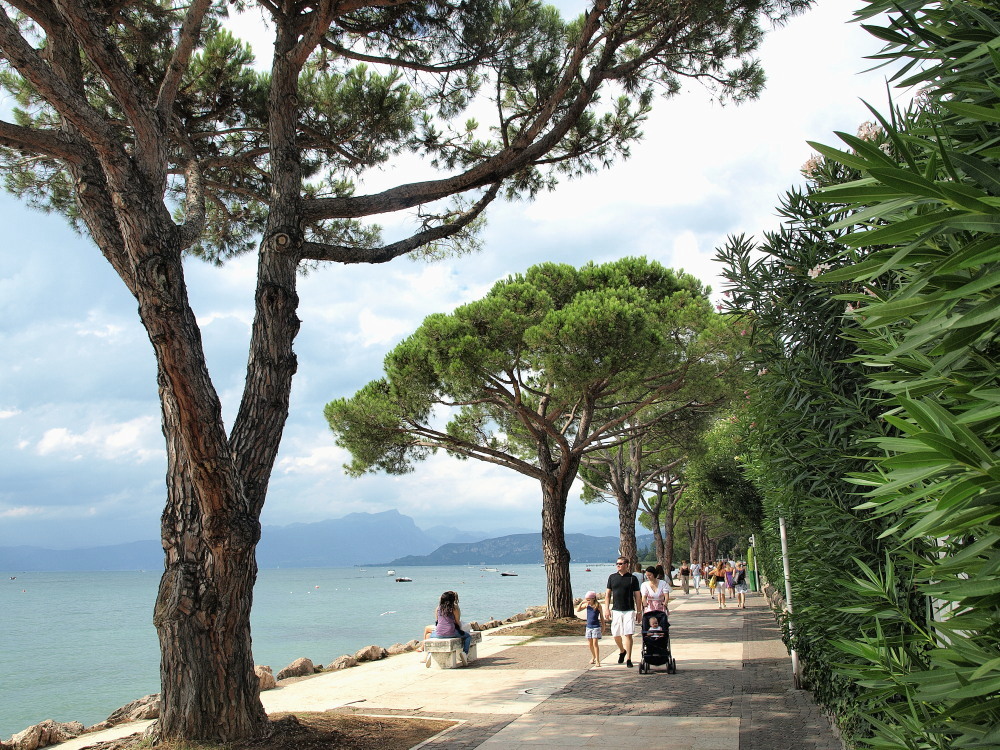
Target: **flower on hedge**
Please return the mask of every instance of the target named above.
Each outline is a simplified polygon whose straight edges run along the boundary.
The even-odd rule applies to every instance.
[[[822,158],[818,155],[813,155],[804,163],[800,169],[800,171],[806,178],[814,177],[817,172],[819,171],[822,166]]]
[[[868,141],[873,141],[883,134],[883,130],[875,123],[870,121],[866,121],[859,126],[857,133],[858,138]]]
[[[808,276],[811,278],[816,278],[824,272],[832,267],[830,263],[821,263],[808,271]]]

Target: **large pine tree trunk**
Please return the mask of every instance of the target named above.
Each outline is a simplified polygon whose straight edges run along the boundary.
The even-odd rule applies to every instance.
[[[641,440],[632,440],[625,448],[627,452],[621,454],[624,460],[620,471],[621,477],[616,493],[619,513],[620,556],[624,557],[634,565],[640,562],[635,528],[637,515],[642,497],[642,491],[639,478],[642,470],[641,459]]]
[[[664,514],[664,566],[668,579],[670,579],[670,572],[673,566],[674,544],[674,524],[675,504],[669,498],[665,505]],[[670,582],[672,586],[672,578]]]
[[[177,290],[166,303],[156,298],[139,308],[159,361],[164,432],[168,449],[168,499],[161,523],[166,569],[160,586],[154,618],[161,645],[162,710],[159,725],[160,738],[225,742],[262,736],[268,730],[267,718],[260,701],[251,648],[250,617],[256,573],[255,548],[260,536],[259,519],[287,416],[292,379],[298,365],[292,347],[298,330],[296,276],[302,237],[299,229],[301,174],[295,147],[294,108],[298,69],[278,54],[271,91],[272,104],[271,141],[284,146],[271,157],[274,174],[271,210],[259,254],[255,309],[244,394],[229,438],[221,419],[221,405],[209,377],[197,325],[187,302],[180,265],[168,275],[178,275]],[[288,33],[285,46],[294,45],[294,34]]]
[[[666,544],[658,521],[654,521],[652,529],[658,565],[664,566],[664,570],[667,571],[668,559],[666,553]]]
[[[209,377],[196,319],[188,304],[179,252],[160,251],[138,265],[137,274],[155,275],[137,284],[140,313],[156,354],[163,427],[167,450],[167,502],[161,521],[161,536],[165,554],[165,567],[153,616],[161,647],[161,714],[157,730],[161,739],[228,741],[264,735],[268,720],[261,704],[251,651],[250,614],[256,572],[255,547],[260,535],[259,505],[249,499],[222,421],[221,404]],[[268,450],[257,456],[266,463]]]
[[[175,430],[168,426],[168,503],[162,519],[162,537],[165,553],[165,570],[160,585],[154,616],[161,652],[161,682],[162,700],[158,731],[160,737],[224,741],[262,735],[268,722],[259,698],[259,682],[255,674],[251,649],[250,614],[256,569],[254,553],[260,524],[248,513],[233,513],[227,518],[206,519],[197,500],[198,490],[192,485],[190,464],[183,459],[184,452]],[[165,407],[164,425],[172,425],[174,421]]]
[[[639,558],[635,528],[635,523],[637,507],[619,497],[618,507],[619,513],[620,538],[619,555],[627,559],[633,566],[639,562]]]
[[[567,482],[559,481],[556,477],[542,483],[542,551],[547,580],[547,618],[575,617],[569,564],[570,556],[565,540],[565,516],[569,487],[572,481]]]

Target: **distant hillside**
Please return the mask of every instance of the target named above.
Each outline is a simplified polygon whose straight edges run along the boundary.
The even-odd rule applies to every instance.
[[[432,551],[440,543],[417,527],[413,519],[394,510],[379,513],[354,513],[341,518],[306,524],[296,524],[280,527],[265,527],[257,549],[258,565],[262,568],[295,567],[343,567],[363,564],[372,557],[372,549],[404,550],[411,554],[422,554]]]
[[[531,534],[518,534],[489,539],[472,543],[451,543],[443,545],[429,555],[408,555],[384,564],[392,566],[471,565],[487,563],[496,564],[525,564],[542,563],[541,533]],[[566,534],[566,543],[574,562],[608,562],[617,558],[619,547],[619,538],[614,536],[598,537],[581,534]],[[638,536],[638,547],[648,546],[652,540],[652,534]]]
[[[261,569],[284,567],[344,567],[362,564],[380,551],[386,556],[402,553],[416,555],[429,553],[438,547],[448,530],[440,528],[429,534],[418,528],[412,519],[394,510],[378,513],[353,513],[342,518],[311,523],[264,527],[257,551],[258,564]],[[159,570],[163,565],[163,553],[159,541],[150,540],[110,546],[64,550],[55,550],[28,546],[0,547],[0,570],[16,572],[24,571]],[[463,536],[452,536],[451,540],[468,538]]]
[[[358,565],[382,565],[371,560],[401,554],[387,566],[504,563],[542,563],[541,535],[520,533],[468,542],[469,533],[443,527],[422,531],[410,517],[390,509],[381,513],[354,513],[341,518],[312,523],[264,527],[257,551],[258,566],[262,569],[288,567],[348,567]],[[159,541],[141,541],[127,544],[66,550],[54,550],[35,547],[0,547],[0,570],[14,572],[161,570],[163,565],[163,553]],[[584,534],[567,534],[566,539],[573,560],[577,562],[608,562],[618,554],[618,538],[592,536]],[[652,537],[646,534],[639,539],[640,547],[648,545]],[[442,546],[441,539],[452,540]]]
[[[162,547],[158,541],[139,541],[126,544],[66,550],[56,550],[26,546],[0,547],[0,570],[15,572],[160,570],[164,564]]]

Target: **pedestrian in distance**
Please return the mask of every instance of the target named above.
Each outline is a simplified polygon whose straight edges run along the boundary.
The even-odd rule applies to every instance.
[[[732,563],[727,561],[726,566],[725,574],[727,591],[727,595],[730,601],[735,601],[736,598],[735,593],[735,580],[734,582],[735,569]]]
[[[696,561],[691,563],[691,575],[694,588],[696,594],[700,594],[700,587],[702,572],[702,565]]]
[[[749,587],[747,579],[747,574],[745,562],[738,562],[734,575],[734,587],[737,599],[737,606],[740,608],[746,608],[746,596],[749,591]]]
[[[635,628],[640,621],[640,613],[642,605],[639,580],[631,573],[631,564],[625,557],[619,557],[616,562],[616,572],[609,576],[605,598],[605,606],[611,609],[604,614],[611,620],[611,633],[619,650],[618,664],[625,662],[630,669],[633,665],[631,658]]]
[[[689,594],[690,583],[691,579],[691,566],[689,565],[687,560],[683,560],[679,569],[679,575],[681,582],[681,586],[684,594]]]
[[[577,607],[576,611],[586,610],[586,624],[585,635],[592,658],[589,664],[601,667],[600,646],[599,642],[602,636],[604,618],[602,610],[597,601],[597,595],[595,591],[588,591],[581,602]]]
[[[712,574],[716,596],[719,604],[719,608],[726,608],[726,565],[724,561],[720,560],[716,564],[715,568],[713,569]]]

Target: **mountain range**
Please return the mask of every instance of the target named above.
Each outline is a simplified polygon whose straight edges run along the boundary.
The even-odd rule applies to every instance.
[[[475,565],[487,563],[504,564],[531,564],[543,562],[541,533],[528,534],[518,534],[487,539],[471,543],[451,543],[443,545],[428,555],[409,555],[390,561],[387,565],[397,567],[435,565]],[[565,534],[567,547],[574,562],[609,562],[614,560],[619,550],[619,540],[617,536],[598,537],[582,534]],[[652,540],[652,534],[637,536],[638,547],[648,546]]]
[[[541,562],[540,534],[509,533],[516,530],[497,529],[490,532],[465,532],[448,527],[419,528],[411,517],[391,510],[379,513],[353,513],[341,518],[309,523],[265,527],[256,551],[259,568],[302,567],[341,567],[372,564],[374,558],[400,555],[391,565],[436,565],[490,562],[502,563]],[[24,546],[0,547],[0,570],[14,572],[159,570],[164,563],[160,541],[150,540],[117,545],[61,550]],[[617,552],[617,538],[569,534],[566,540],[574,559],[579,561],[612,559]]]

